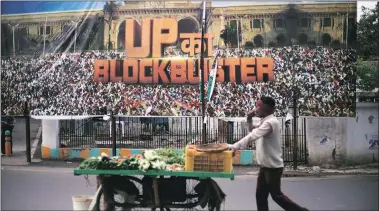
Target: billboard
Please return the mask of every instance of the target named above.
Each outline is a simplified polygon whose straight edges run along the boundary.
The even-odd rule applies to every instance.
[[[70,2],[61,2],[62,6],[57,6],[58,2],[39,2],[39,7],[32,7],[37,2],[2,2],[2,56],[1,111],[3,115],[23,115],[24,102],[28,102],[31,115],[104,115],[110,107],[117,115],[144,116],[148,110],[151,114],[165,116],[178,116],[201,115],[200,89],[201,73],[200,63],[202,11],[201,2],[175,1],[152,2],[144,1],[127,1],[122,2],[84,2],[72,4],[66,10],[64,4]],[[355,112],[355,65],[356,55],[353,44],[356,38],[354,31],[356,20],[356,3],[347,2],[302,4],[263,4],[256,2],[234,5],[214,1],[207,3],[204,54],[205,91],[214,70],[216,80],[211,98],[206,104],[207,116],[241,117],[254,108],[259,97],[264,95],[275,97],[277,104],[276,116],[284,116],[295,94],[299,102],[301,116],[353,116]],[[29,11],[20,11],[25,7]]]

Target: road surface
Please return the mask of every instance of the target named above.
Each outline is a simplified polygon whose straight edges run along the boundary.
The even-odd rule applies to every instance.
[[[95,180],[93,176],[89,178],[91,186],[87,186],[84,176],[73,176],[72,168],[30,167],[25,167],[5,166],[2,170],[1,202],[3,210],[72,210],[72,204],[71,197],[75,195],[93,195],[95,191]],[[339,177],[319,178],[283,178],[283,192],[295,201],[311,210],[378,210],[378,180],[377,176],[337,176]],[[228,180],[216,180],[227,196],[224,206],[224,210],[256,210],[255,200],[256,176],[237,176],[236,180],[232,181]],[[274,203],[270,197],[269,201],[271,210],[282,210],[279,206]]]

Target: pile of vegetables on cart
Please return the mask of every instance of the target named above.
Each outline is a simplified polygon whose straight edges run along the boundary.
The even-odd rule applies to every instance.
[[[160,149],[146,150],[140,155],[125,156],[123,157],[119,156],[111,157],[105,153],[101,153],[101,156],[86,159],[80,164],[79,169],[94,170],[140,170],[144,171],[151,170],[179,171],[184,171],[184,152],[178,152],[171,148],[167,149]]]

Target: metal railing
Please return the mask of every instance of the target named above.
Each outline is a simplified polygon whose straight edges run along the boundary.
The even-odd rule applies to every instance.
[[[202,118],[197,116],[193,117],[188,116],[178,117],[147,116],[145,117],[115,117],[116,133],[116,148],[137,148],[141,149],[154,148],[164,148],[171,147],[179,149],[184,148],[187,144],[196,143],[201,143]],[[106,121],[101,117],[91,117],[91,118],[79,120],[60,120],[60,132],[59,134],[61,146],[71,148],[113,148],[112,133],[112,125],[111,121]],[[247,135],[248,131],[243,121],[227,121],[217,118],[208,118],[207,123],[207,143],[227,143],[232,144]],[[286,129],[284,118],[278,118],[281,125],[283,149],[283,158],[285,162],[293,162],[293,154],[294,150],[293,141],[293,135],[291,130]],[[305,162],[307,158],[306,133],[306,121],[305,117],[300,117],[298,124],[298,141],[297,152],[298,162]],[[256,150],[255,141],[247,149]],[[287,127],[292,129],[292,125]]]
[[[156,117],[115,117],[116,133],[116,138],[117,148],[154,148],[165,147],[184,148],[186,144],[200,141],[201,137],[201,127],[202,121],[201,117],[164,117],[158,116]],[[101,117],[92,117],[92,118],[81,120],[60,120],[60,137],[61,145],[68,147],[79,148],[93,147],[112,148],[111,125],[111,121],[106,121]],[[210,142],[217,142],[217,132],[214,128],[215,122],[209,122],[207,129],[207,140]]]

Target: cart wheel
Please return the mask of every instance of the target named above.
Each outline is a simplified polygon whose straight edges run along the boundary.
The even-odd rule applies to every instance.
[[[193,203],[198,204],[197,206],[189,208],[179,208],[174,210],[192,211],[199,210],[219,211],[221,210],[221,204],[219,205],[213,206],[209,206],[209,204],[206,205],[206,207],[202,208],[200,203],[201,203],[207,200],[211,194],[212,194],[208,188],[202,192],[202,190],[196,190],[203,193],[202,197],[199,196],[202,196],[198,194],[195,189],[198,184],[202,181],[197,178],[187,178],[186,182],[187,194],[187,199],[183,204],[183,205]]]
[[[141,180],[142,176],[132,176],[134,177],[128,176],[124,176],[125,179],[128,180],[133,183],[138,190],[138,194],[134,200],[134,202],[128,202],[134,204],[138,206],[142,203],[143,197],[143,187],[142,182]],[[100,194],[101,194],[99,198],[97,210],[106,210],[107,206],[107,203],[104,196],[104,191],[102,190]],[[146,208],[134,207],[130,207],[124,208],[116,206],[115,205],[115,210],[119,210],[132,211],[130,210],[136,211],[143,210],[147,210]],[[113,200],[119,203],[123,203],[125,199],[124,200],[124,196],[117,194],[112,195],[114,196]]]
[[[195,188],[200,182],[200,180],[196,178],[187,178],[186,181],[186,190],[187,200],[182,204],[197,203],[198,201],[198,195],[195,190]],[[205,210],[199,206],[194,206],[196,207],[188,208],[178,208],[174,210],[183,211],[188,211]]]
[[[163,208],[158,209],[161,211],[171,211],[171,209],[167,207],[163,207]],[[157,208],[151,208],[151,211],[157,211]]]
[[[133,182],[136,187],[137,188],[139,193],[134,202],[134,204],[141,204],[143,200],[143,189],[142,180],[143,176],[124,176],[129,179],[129,181]],[[149,209],[138,207],[134,207],[132,208],[124,208],[124,210],[131,211],[146,211]],[[117,206],[116,208],[118,208]]]

